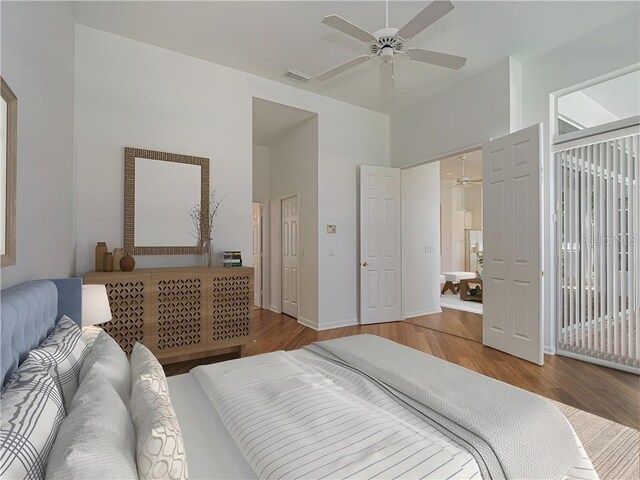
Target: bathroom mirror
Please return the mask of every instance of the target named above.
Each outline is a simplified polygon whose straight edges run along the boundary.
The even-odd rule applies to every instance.
[[[125,152],[125,182],[124,249],[134,255],[178,255],[201,253],[202,249],[200,232],[207,231],[209,188],[209,159],[204,158],[126,147]]]
[[[1,77],[0,134],[0,217],[1,230],[0,235],[1,267],[15,265],[16,261],[16,180],[17,158],[17,97]]]

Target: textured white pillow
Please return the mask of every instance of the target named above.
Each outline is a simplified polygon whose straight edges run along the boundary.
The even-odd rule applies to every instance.
[[[90,370],[97,369],[106,380],[113,387],[120,397],[125,405],[129,406],[131,391],[131,372],[129,362],[125,353],[115,340],[107,332],[101,331],[95,339],[91,348],[82,365],[79,376],[80,382],[82,383]]]
[[[40,361],[49,372],[60,391],[67,412],[79,384],[78,378],[81,366],[88,351],[79,326],[67,316],[63,316],[42,344],[37,348],[30,351],[28,356]]]
[[[141,424],[136,425],[136,455],[139,479],[188,479],[188,473],[184,443],[179,424],[173,408],[169,401],[158,396],[155,401],[149,403],[147,413],[144,417]]]
[[[59,428],[65,416],[65,412],[60,392],[51,376],[39,361],[29,358],[13,373],[7,384],[0,400],[0,478],[15,479],[36,479],[43,478],[48,455]]]
[[[137,479],[137,471],[135,455],[136,441],[133,425],[128,410],[111,384],[101,375],[101,369],[93,367],[86,375],[81,384],[71,405],[70,413],[61,426],[50,453],[46,469],[46,479]]]
[[[132,382],[132,391],[130,409],[137,437],[136,450],[138,472],[140,479],[186,479],[188,475],[185,448],[179,424],[170,401],[166,379],[163,369],[153,354],[145,347],[139,343],[134,346],[131,358]]]
[[[90,350],[95,340],[101,331],[105,331],[101,327],[90,325],[92,326],[86,326],[82,327],[82,332],[83,338],[88,349]]]
[[[131,385],[132,395],[130,405],[131,414],[134,424],[140,423],[147,410],[149,403],[159,396],[166,400],[170,398],[165,374],[163,368],[150,350],[140,343],[136,343],[131,354]]]

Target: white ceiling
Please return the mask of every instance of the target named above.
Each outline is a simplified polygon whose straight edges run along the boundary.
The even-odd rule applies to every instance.
[[[276,141],[305,121],[317,114],[304,110],[257,98],[253,98],[253,145],[271,146]]]
[[[630,15],[640,16],[640,2],[584,1],[454,1],[456,9],[411,40],[409,45],[468,57],[467,65],[458,71],[407,61],[396,55],[395,85],[392,94],[381,95],[379,59],[374,59],[328,81],[297,84],[281,76],[287,67],[313,75],[366,52],[368,46],[321,23],[323,16],[336,13],[372,32],[384,26],[384,4],[380,1],[320,1],[136,2],[75,2],[74,7],[78,23],[128,37],[309,90],[384,113],[393,113],[416,104],[452,84],[462,80],[508,56],[524,61],[604,25]],[[390,26],[401,27],[426,5],[427,1],[391,1],[390,8]]]
[[[465,176],[466,176],[472,179],[482,179],[482,150],[479,149],[474,151],[464,154],[464,162]],[[457,178],[462,176],[462,163],[459,156],[453,156],[440,161],[440,172],[441,180],[450,181],[455,181]]]

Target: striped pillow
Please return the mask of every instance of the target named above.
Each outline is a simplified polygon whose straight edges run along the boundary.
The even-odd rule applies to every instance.
[[[31,358],[28,359],[14,372],[3,392],[0,400],[1,406],[0,445],[0,477],[11,479],[39,479],[44,477],[47,458],[65,414],[61,395],[51,376],[40,363]]]
[[[84,358],[88,352],[80,329],[76,323],[67,316],[63,316],[43,343],[37,348],[29,351],[29,357],[40,361],[49,372],[60,391],[66,411],[68,411],[79,384],[79,374]]]

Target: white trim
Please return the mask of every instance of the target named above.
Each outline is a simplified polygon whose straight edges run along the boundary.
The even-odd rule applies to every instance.
[[[275,313],[280,314],[282,313],[280,309],[276,306],[274,305],[270,305],[267,309]]]
[[[553,134],[553,146],[563,147],[561,149],[571,148],[566,146],[568,142],[578,143],[579,139],[589,138],[589,140],[597,136],[611,132],[617,132],[623,129],[640,125],[640,116],[636,115],[631,117],[584,129],[560,135]]]
[[[450,153],[441,154],[422,160],[416,162],[408,165],[404,165],[400,167],[390,167],[393,168],[400,168],[400,170],[404,170],[434,162],[444,160],[448,158],[467,154],[478,150],[482,150],[482,144],[476,145],[464,147],[461,149],[448,152]],[[489,141],[492,139],[490,137]]]
[[[550,94],[550,106],[551,120],[550,125],[551,129],[550,136],[552,140],[552,144],[573,140],[584,137],[589,135],[593,135],[617,128],[623,128],[627,125],[618,125],[613,128],[613,125],[622,122],[627,122],[631,119],[626,119],[575,132],[567,133],[569,134],[558,135],[558,124],[557,120],[558,116],[558,111],[557,102],[558,98],[584,89],[631,73],[640,70],[640,63],[635,63],[628,66],[565,88],[555,91]]]
[[[640,63],[635,63],[628,66],[588,80],[556,91],[551,94],[556,97],[556,98],[562,96],[596,85],[615,78],[620,77],[638,70],[640,69]]]
[[[553,346],[546,346],[545,344],[544,349],[544,354],[549,355],[556,355],[556,348]]]
[[[316,323],[302,317],[299,317],[297,320],[299,324],[312,329],[316,331],[321,331],[351,326],[357,326],[359,323],[357,318],[341,320],[336,321],[323,324],[319,326]]]
[[[637,117],[635,117],[636,123],[630,126],[623,127],[616,130],[608,130],[605,132],[601,132],[587,138],[582,138],[578,140],[552,145],[552,153],[555,153],[584,146],[608,141],[636,134],[640,134],[640,116]]]
[[[403,316],[403,321],[421,316],[435,314],[442,313],[442,308],[437,308],[439,309],[431,310],[427,310],[411,312],[405,313]]]
[[[349,319],[345,319],[331,322],[323,323],[318,327],[318,330],[321,331],[350,326],[355,326],[359,325],[359,320],[356,318]]]
[[[299,324],[317,331],[319,330],[317,324],[314,322],[310,320],[304,318],[300,316],[298,316],[297,321]]]

